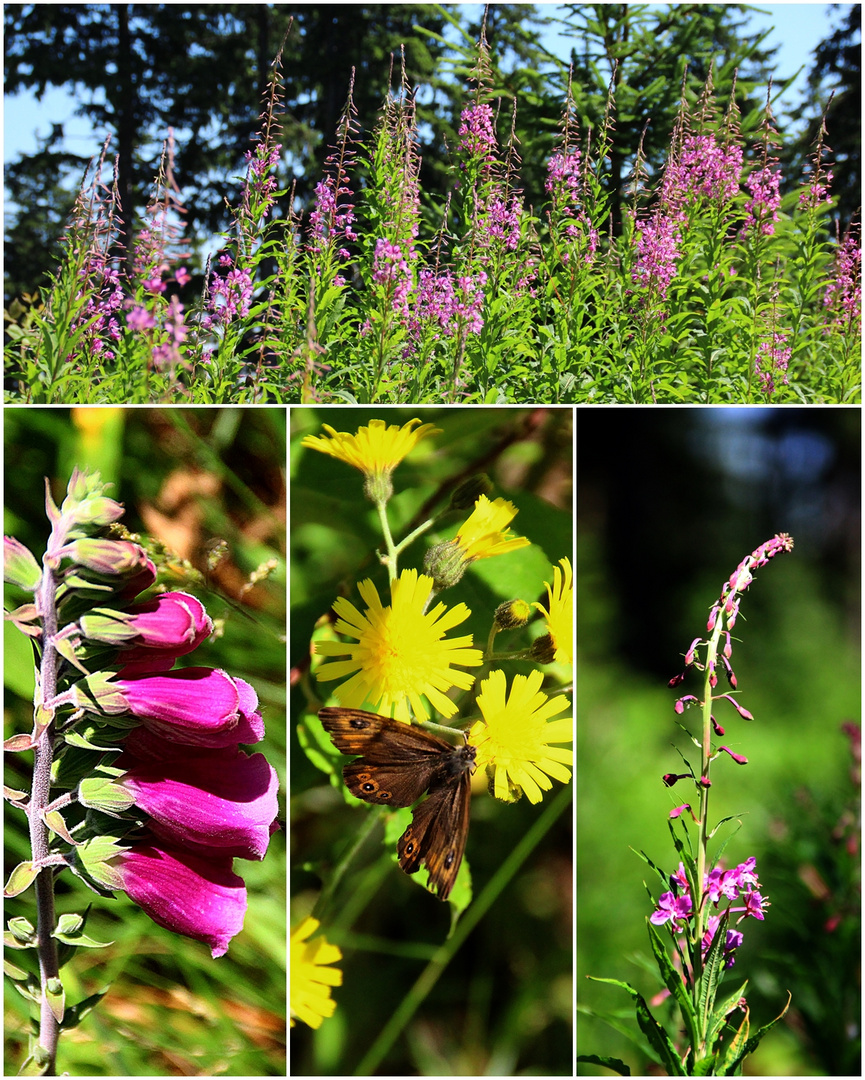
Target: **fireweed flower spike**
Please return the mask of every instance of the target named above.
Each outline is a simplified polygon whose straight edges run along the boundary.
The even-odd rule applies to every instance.
[[[170,670],[175,659],[196,649],[212,632],[212,622],[199,599],[178,591],[134,602],[139,593],[154,583],[157,569],[142,546],[104,534],[124,513],[121,505],[106,497],[98,475],[75,470],[59,510],[47,493],[46,512],[52,527],[41,567],[21,543],[6,539],[7,581],[29,596],[11,620],[35,642],[40,654],[33,731],[7,740],[6,751],[35,750],[32,789],[12,801],[28,813],[32,856],[12,871],[6,895],[17,895],[34,883],[39,923],[28,946],[38,950],[41,982],[34,995],[41,1007],[37,1058],[43,1072],[52,1073],[64,1008],[54,913],[54,874],[67,867],[101,895],[123,889],[158,925],[207,944],[215,958],[224,954],[242,928],[247,905],[245,882],[233,870],[234,857],[262,860],[275,827],[277,774],[261,754],[246,755],[239,744],[259,742],[265,733],[255,690],[243,680],[204,666]],[[94,943],[80,930],[62,934],[65,945]],[[71,828],[63,812],[76,803],[87,813]]]
[[[340,969],[328,966],[343,958],[338,947],[327,942],[324,936],[309,940],[318,929],[320,924],[316,918],[307,917],[291,932],[290,947],[290,1026],[299,1020],[314,1028],[318,1028],[324,1019],[332,1016],[336,1008],[336,1003],[331,997],[331,988],[342,985],[342,973]]]
[[[648,1034],[669,1075],[731,1075],[741,1073],[744,1060],[783,1013],[761,1029],[752,1029],[745,997],[747,982],[715,1002],[725,972],[734,965],[736,951],[743,945],[744,933],[740,928],[748,917],[762,921],[769,905],[758,879],[754,856],[728,871],[719,859],[711,865],[708,845],[720,826],[709,825],[709,795],[720,778],[710,778],[712,762],[719,761],[721,781],[731,776],[724,762],[747,768],[748,758],[724,745],[713,747],[712,737],[724,734],[712,715],[713,702],[723,699],[733,704],[742,720],[753,721],[753,716],[730,693],[717,694],[718,666],[722,666],[732,686],[737,686],[732,666],[732,628],[737,619],[741,600],[754,581],[754,573],[776,556],[793,550],[793,538],[782,532],[747,555],[729,577],[709,612],[708,639],[694,638],[685,655],[686,671],[668,681],[671,688],[679,686],[693,668],[701,673],[703,681],[702,699],[690,694],[677,699],[673,708],[680,717],[700,711],[700,731],[690,736],[700,751],[699,768],[686,760],[687,772],[663,775],[662,782],[668,787],[691,780],[699,797],[699,809],[681,804],[667,814],[670,831],[681,860],[675,873],[666,874],[644,853],[641,858],[657,873],[663,887],[648,922],[650,939],[666,995],[674,998],[681,1015],[671,1036],[651,1015],[644,999],[628,984],[612,979],[602,980],[625,988],[636,1002],[640,1028]],[[613,1068],[613,1059],[593,1056],[586,1059]],[[666,926],[670,937],[667,942],[657,928]],[[671,942],[674,950],[672,962],[666,951]]]
[[[391,585],[391,606],[383,606],[375,585],[369,579],[359,583],[358,590],[368,607],[364,613],[342,596],[334,604],[337,632],[357,639],[357,644],[323,641],[316,642],[315,653],[330,657],[349,656],[347,660],[328,660],[316,673],[320,682],[350,677],[333,691],[342,705],[369,709],[408,722],[410,705],[416,717],[429,717],[428,701],[443,717],[454,716],[458,708],[443,692],[453,686],[466,690],[473,684],[474,676],[451,665],[479,666],[484,658],[481,650],[473,648],[471,635],[450,639],[444,637],[446,632],[466,620],[471,612],[462,602],[449,609],[442,603],[426,611],[434,581],[408,568]]]
[[[486,766],[495,797],[510,802],[524,793],[532,804],[541,801],[544,792],[552,787],[551,777],[563,783],[569,782],[574,751],[551,745],[573,741],[572,718],[550,719],[569,707],[569,701],[562,696],[549,698],[540,690],[543,674],[536,669],[527,676],[515,674],[509,695],[504,671],[495,669],[483,683],[477,701],[484,719],[474,724],[467,740],[477,748],[476,763],[479,768]]]

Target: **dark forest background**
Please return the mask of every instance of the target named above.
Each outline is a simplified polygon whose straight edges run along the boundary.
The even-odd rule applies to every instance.
[[[355,72],[353,97],[361,141],[371,133],[390,85],[398,86],[403,55],[407,85],[416,88],[423,165],[421,183],[431,220],[437,220],[450,182],[449,165],[481,30],[479,5],[279,5],[5,4],[5,89],[9,117],[18,92],[64,86],[77,93],[80,113],[93,124],[93,151],[82,156],[68,149],[62,124],[55,124],[35,153],[6,164],[5,179],[11,210],[6,223],[6,297],[35,292],[58,262],[57,244],[91,153],[97,155],[106,133],[112,136],[108,159],[117,156],[121,217],[134,225],[146,204],[169,126],[178,139],[175,175],[183,195],[193,268],[202,269],[202,248],[230,223],[229,206],[236,205],[245,152],[251,147],[272,62],[284,43],[283,187],[295,186],[295,211],[308,209]],[[616,105],[616,141],[606,172],[615,217],[642,135],[649,176],[663,164],[685,77],[689,93],[698,94],[712,67],[718,101],[729,96],[736,71],[736,100],[744,116],[763,105],[770,75],[776,95],[795,72],[779,72],[775,53],[745,29],[745,4],[680,4],[651,10],[645,5],[610,4],[545,6],[506,4],[486,8],[486,38],[490,46],[500,138],[509,134],[514,100],[525,202],[537,206],[542,202],[545,163],[556,140],[570,64],[583,141],[602,122],[612,81]],[[788,186],[798,183],[831,91],[835,91],[827,120],[841,227],[847,224],[860,205],[860,5],[838,5],[836,29],[825,41],[815,42],[806,95],[794,114],[782,120],[782,134],[791,122],[796,132],[778,151]],[[542,33],[552,25],[571,49],[565,60],[549,53]]]

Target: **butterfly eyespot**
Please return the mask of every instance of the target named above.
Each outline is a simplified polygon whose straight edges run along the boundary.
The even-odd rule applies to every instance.
[[[377,790],[377,785],[372,782],[368,782],[361,785],[361,789],[365,792],[373,792]]]
[[[447,855],[444,861],[444,868],[449,871],[454,861],[455,852],[450,851]]]
[[[409,856],[413,854],[415,847],[414,842],[410,841],[405,844],[405,855]]]
[[[349,726],[356,730],[365,730],[370,726],[368,721],[361,719],[353,719],[349,722]]]

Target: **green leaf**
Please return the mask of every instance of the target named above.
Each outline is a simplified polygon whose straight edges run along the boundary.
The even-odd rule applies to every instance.
[[[619,980],[589,976],[594,981],[618,986],[626,991],[634,1000],[637,1021],[652,1048],[658,1055],[670,1075],[679,1076],[687,1075],[678,1056],[675,1047],[664,1028],[654,1019],[643,996],[628,984]]]
[[[578,1055],[576,1061],[598,1065],[608,1068],[622,1076],[631,1076],[629,1067],[618,1058],[594,1055]]]

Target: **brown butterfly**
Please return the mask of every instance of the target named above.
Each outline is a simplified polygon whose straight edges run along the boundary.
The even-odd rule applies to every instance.
[[[429,881],[441,900],[447,900],[461,865],[468,831],[470,807],[470,777],[475,767],[476,748],[469,745],[455,747],[418,727],[357,709],[326,706],[318,715],[337,749],[345,755],[363,755],[343,768],[344,781],[353,795],[370,803],[403,807],[411,806],[428,790],[428,797],[414,809],[411,823],[399,839],[397,849],[400,868],[409,875],[417,872],[423,863],[429,871]]]

